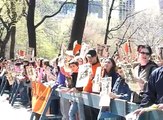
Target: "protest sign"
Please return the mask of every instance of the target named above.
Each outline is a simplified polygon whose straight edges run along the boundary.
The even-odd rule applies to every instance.
[[[99,106],[110,106],[110,98],[109,94],[111,91],[112,82],[112,78],[110,77],[104,77],[106,78],[102,78],[101,81],[101,88],[102,88],[100,93],[101,97],[99,102]]]
[[[91,74],[91,65],[89,64],[82,64],[84,65],[79,65],[78,77],[77,78],[76,87],[82,87],[86,86],[89,80],[89,78]]]

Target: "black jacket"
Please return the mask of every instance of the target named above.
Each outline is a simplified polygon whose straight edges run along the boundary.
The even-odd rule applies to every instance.
[[[140,106],[143,107],[147,107],[153,104],[156,104],[163,103],[163,66],[161,67],[160,67],[154,70],[151,74],[149,78],[149,80],[147,86],[147,90],[145,91],[143,100],[141,102]]]

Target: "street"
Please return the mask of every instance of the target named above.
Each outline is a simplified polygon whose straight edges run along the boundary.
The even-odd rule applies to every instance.
[[[6,101],[6,99],[8,95],[7,94],[3,94],[3,96],[0,96],[0,120],[30,120],[31,109],[30,108],[26,108],[19,103],[20,102],[15,102],[15,103],[12,107],[9,103],[7,99]]]

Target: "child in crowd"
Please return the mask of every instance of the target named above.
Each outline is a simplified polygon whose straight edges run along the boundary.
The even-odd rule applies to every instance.
[[[117,78],[115,83],[112,89],[112,92],[109,94],[112,99],[116,98],[119,99],[123,99],[129,101],[130,101],[131,95],[131,91],[128,85],[125,81],[125,77],[124,79],[125,76],[123,71],[121,67],[118,67],[117,70],[118,75],[119,73],[119,77]]]
[[[70,80],[71,78],[71,85],[67,85],[71,88],[69,92],[75,92],[76,90],[75,86],[76,86],[77,77],[78,73],[78,69],[79,63],[75,60],[74,59],[69,62],[69,66],[72,72],[70,78],[71,76]],[[73,101],[72,103],[71,101],[71,105],[69,111],[69,120],[75,120],[76,118],[76,114],[78,110],[77,102]]]

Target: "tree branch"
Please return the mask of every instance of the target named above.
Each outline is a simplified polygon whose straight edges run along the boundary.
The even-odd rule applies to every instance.
[[[134,32],[128,37],[129,39],[136,33],[138,29],[140,29],[143,24],[140,25],[140,26],[136,28]]]
[[[4,30],[4,27],[0,28],[0,40],[2,38]]]
[[[12,16],[11,18],[10,13],[11,11],[8,4],[6,3],[5,5],[7,10],[7,14],[10,19],[11,20],[12,20]]]
[[[126,33],[124,33],[122,38],[117,38],[121,40],[119,44],[117,44],[116,49],[113,54],[112,57],[114,57],[114,55],[118,52],[118,48],[120,48],[122,44],[124,44],[126,42],[125,37],[125,36],[127,33],[127,32],[129,29],[131,25],[131,21],[127,28],[125,32]],[[127,38],[126,39],[131,39],[132,36],[136,33],[138,29],[140,29],[143,24],[140,25],[140,26],[136,28],[134,32]]]
[[[26,14],[28,14],[24,11],[26,11],[26,8],[25,1],[23,1],[23,5],[22,12],[17,18],[17,23],[23,16],[26,17],[27,17]]]
[[[36,28],[40,25],[48,18],[50,18],[58,14],[62,9],[64,5],[69,4],[77,4],[72,2],[67,2],[67,0],[61,5],[61,6],[58,11],[51,15],[47,15],[43,17],[43,18],[40,22],[35,25],[35,29]]]
[[[120,46],[121,44],[126,42],[126,39],[124,42],[124,39],[131,25],[131,21],[127,28],[125,32],[122,37],[122,40]]]
[[[128,19],[128,18],[132,17],[141,12],[145,10],[140,10],[142,11],[139,11],[126,17],[123,22],[119,25],[109,30],[111,33],[111,31],[115,31],[121,28]]]
[[[4,20],[0,17],[0,20],[5,28],[8,30],[9,29],[9,25],[8,27]]]
[[[27,0],[25,0],[28,6],[29,6],[29,1]]]

